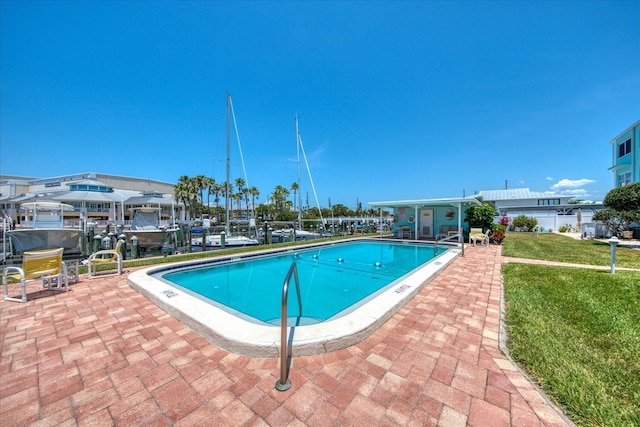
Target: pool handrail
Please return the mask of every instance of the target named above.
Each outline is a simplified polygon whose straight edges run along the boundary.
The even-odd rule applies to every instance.
[[[434,245],[434,256],[437,255],[438,243],[441,242],[457,241],[461,244],[462,248],[460,256],[464,256],[464,240],[462,232],[462,228],[457,232],[455,232],[448,235],[448,236],[441,239],[440,240],[436,239]]]
[[[293,274],[295,281],[299,306],[299,316],[302,316],[302,306],[300,289],[296,262],[294,261],[291,265],[285,278],[283,284],[281,310],[281,353],[280,357],[281,361],[280,372],[280,379],[277,380],[275,386],[276,390],[281,391],[287,391],[291,386],[290,380],[288,379],[287,364],[288,359],[287,342],[288,296],[289,283]]]

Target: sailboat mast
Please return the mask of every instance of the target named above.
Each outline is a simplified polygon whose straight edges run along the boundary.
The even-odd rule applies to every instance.
[[[302,230],[301,211],[301,185],[300,187],[301,182],[300,165],[300,150],[298,120],[297,114],[295,118],[296,132],[296,138],[297,160],[297,173],[298,195],[298,227]],[[294,199],[294,205],[296,202]]]
[[[297,142],[298,146],[302,153],[312,189],[314,195],[320,218],[320,223],[323,230],[325,230],[324,221],[322,214],[322,212],[317,195],[315,187],[309,166],[307,158],[302,139],[298,133],[297,138]],[[297,126],[297,120],[296,123]]]
[[[227,93],[227,129],[226,152],[226,170],[225,193],[225,229],[227,236],[229,233],[229,214],[230,209],[229,205],[230,191],[230,137],[231,115],[231,95]]]

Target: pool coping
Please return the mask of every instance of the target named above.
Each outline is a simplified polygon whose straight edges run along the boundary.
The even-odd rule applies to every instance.
[[[281,329],[279,325],[262,325],[250,322],[224,310],[207,303],[201,299],[151,276],[158,271],[169,270],[178,266],[205,264],[217,259],[210,257],[207,261],[179,262],[146,268],[131,273],[128,278],[128,284],[160,308],[189,327],[209,341],[228,351],[252,357],[278,357],[280,349]],[[461,249],[447,245],[451,248],[426,264],[397,280],[386,290],[351,312],[341,317],[313,325],[297,326],[288,325],[288,339],[292,356],[313,355],[339,350],[355,344],[366,338],[397,312],[433,279],[460,255]],[[233,259],[283,252],[282,248],[271,251],[263,250],[242,254],[244,256],[222,256],[221,259]],[[293,250],[309,246],[305,245],[286,249]]]

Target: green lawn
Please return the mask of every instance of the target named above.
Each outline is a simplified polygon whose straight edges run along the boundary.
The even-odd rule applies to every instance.
[[[507,306],[505,322],[509,337],[508,345],[512,356],[566,412],[578,426],[640,426],[640,272],[618,271],[613,276],[610,272],[576,268],[518,264],[508,264],[503,267],[505,298]],[[538,238],[533,233],[510,233],[505,240],[504,255],[531,258],[558,260],[579,263],[609,264],[602,261],[601,248],[592,241],[574,241],[564,236],[542,235]],[[639,265],[636,255],[633,251],[623,257],[628,267]],[[565,244],[567,249],[563,251],[554,247]],[[558,258],[565,251],[569,257]]]
[[[556,233],[540,233],[538,237],[533,233],[523,233],[509,232],[503,243],[503,256],[546,260],[573,263],[606,266],[610,265],[610,244],[596,240],[579,240]],[[640,269],[640,250],[622,247],[618,247],[616,251],[616,266]]]

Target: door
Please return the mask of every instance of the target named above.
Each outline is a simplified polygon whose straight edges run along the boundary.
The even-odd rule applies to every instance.
[[[420,209],[419,236],[421,238],[434,238],[433,229],[433,209]]]

